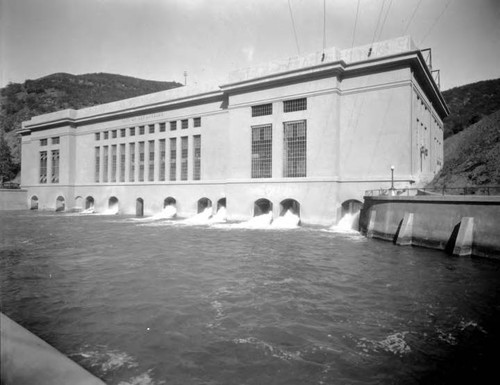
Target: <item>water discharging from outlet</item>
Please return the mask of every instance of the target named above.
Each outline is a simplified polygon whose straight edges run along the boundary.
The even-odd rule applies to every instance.
[[[338,224],[330,227],[330,231],[331,230],[338,232],[357,232],[359,227],[359,218],[360,212],[358,211],[355,213],[346,213],[341,219]]]
[[[91,214],[95,213],[95,210],[93,206],[90,207],[86,209],[81,211],[80,213],[83,214]]]
[[[299,225],[300,219],[300,217],[292,212],[291,210],[287,210],[285,214],[277,218],[272,222],[271,226],[274,228],[281,228],[286,229],[291,228],[295,228]]]
[[[260,215],[257,215],[253,217],[249,220],[245,222],[239,223],[232,226],[235,228],[260,229],[262,229],[269,228],[271,223],[273,219],[273,215],[271,211],[268,212]]]
[[[114,215],[118,214],[119,210],[119,206],[117,202],[116,204],[109,205],[111,206],[103,212],[102,215]]]
[[[222,206],[218,209],[217,213],[210,218],[209,221],[210,224],[221,223],[222,223],[226,222],[227,218],[227,211],[225,207],[223,206]]]
[[[159,219],[171,219],[175,217],[177,213],[177,208],[173,205],[168,205],[164,207],[162,211],[150,217],[150,219],[154,220]]]
[[[212,207],[210,206],[211,207],[206,207],[203,211],[191,217],[184,220],[183,223],[188,224],[194,224],[198,225],[203,224],[208,224],[209,220],[212,216]]]

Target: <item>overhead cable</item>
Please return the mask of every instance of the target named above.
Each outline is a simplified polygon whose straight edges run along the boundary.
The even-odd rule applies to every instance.
[[[440,14],[435,20],[427,32],[421,40],[420,45],[422,45],[425,39],[430,35],[432,31],[439,21],[450,4],[452,0],[448,0],[444,8]]]
[[[297,36],[294,19],[293,16],[292,8],[291,7],[290,0],[288,0],[288,4],[291,18],[294,35],[297,49],[298,53],[299,56],[300,54],[300,49]]]
[[[423,0],[419,0],[419,1],[416,7],[415,7],[413,12],[411,16],[403,33],[403,35],[407,35],[406,34],[410,26],[417,11],[422,1]]]

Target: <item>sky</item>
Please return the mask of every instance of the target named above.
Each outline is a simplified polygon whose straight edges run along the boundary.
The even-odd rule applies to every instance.
[[[58,72],[77,74],[106,72],[154,80],[184,82],[184,71],[187,71],[187,84],[224,84],[227,74],[231,71],[275,60],[321,51],[324,46],[342,49],[410,34],[419,48],[432,48],[433,68],[440,69],[441,89],[445,90],[463,84],[500,77],[500,0],[0,0],[0,85],[34,79]]]

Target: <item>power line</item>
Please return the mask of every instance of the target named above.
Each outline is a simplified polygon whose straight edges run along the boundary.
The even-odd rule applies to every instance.
[[[376,40],[379,41],[381,37],[384,26],[387,19],[387,17],[389,13],[391,5],[393,0],[390,0],[385,14],[384,19],[381,25],[379,33]]]
[[[354,46],[355,39],[356,29],[358,18],[359,10],[360,0],[358,0],[357,5],[355,21],[353,31],[353,36],[352,38],[351,51]],[[351,57],[352,55],[352,50],[351,52]]]
[[[440,19],[443,15],[446,10],[447,9],[451,2],[451,0],[448,0],[444,8],[440,14],[436,19],[432,25],[424,36],[421,40],[420,45],[422,45],[425,39],[429,36],[431,32],[437,24]]]
[[[297,47],[298,55],[300,55],[300,49],[297,36],[294,19],[293,16],[292,10],[290,2],[290,0],[288,0],[288,4],[291,18],[293,29],[296,45]]]
[[[375,40],[376,34],[379,27],[380,22],[384,7],[385,3],[386,0],[383,0],[382,5],[380,9],[376,26],[374,32],[371,44],[372,46]]]
[[[324,53],[326,46],[326,0],[323,0],[323,53]]]
[[[422,1],[423,0],[419,0],[419,1],[413,12],[405,29],[403,33],[404,36],[406,34],[413,19]]]

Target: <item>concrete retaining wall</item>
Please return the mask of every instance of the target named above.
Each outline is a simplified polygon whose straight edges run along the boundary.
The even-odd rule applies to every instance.
[[[23,210],[28,208],[27,195],[27,190],[13,189],[0,189],[0,210]]]
[[[365,197],[363,208],[360,215],[360,231],[367,236],[388,240],[400,245],[414,245],[444,250],[455,255],[471,255],[496,258],[500,258],[500,197],[478,196],[431,196],[397,197]]]

